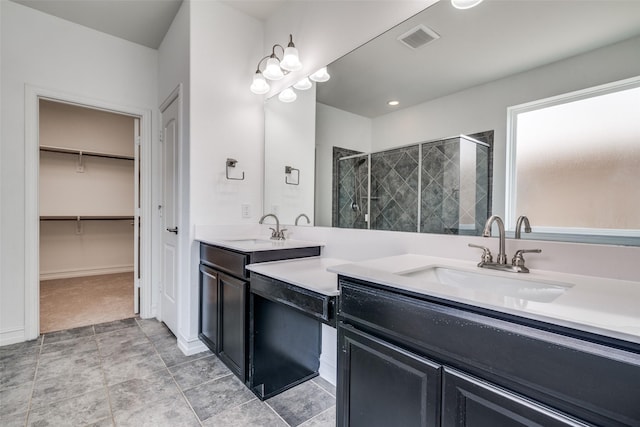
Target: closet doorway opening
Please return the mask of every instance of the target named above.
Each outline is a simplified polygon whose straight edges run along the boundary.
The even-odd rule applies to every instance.
[[[40,333],[44,333],[134,317],[139,311],[140,299],[140,118],[133,116],[39,97],[38,105],[39,155],[39,304]]]

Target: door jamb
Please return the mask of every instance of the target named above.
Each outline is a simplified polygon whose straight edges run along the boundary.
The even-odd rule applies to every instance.
[[[144,220],[141,229],[141,260],[140,264],[142,304],[140,306],[140,318],[152,317],[152,285],[151,278],[152,194],[151,189],[152,167],[151,149],[152,133],[151,122],[152,110],[114,104],[92,98],[84,97],[50,89],[25,84],[25,259],[24,281],[25,285],[25,320],[24,339],[28,340],[37,338],[40,332],[39,317],[39,170],[39,100],[44,99],[138,117],[140,120],[141,190],[141,216]]]

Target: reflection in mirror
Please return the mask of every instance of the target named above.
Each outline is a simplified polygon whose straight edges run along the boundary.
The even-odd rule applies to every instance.
[[[339,209],[331,204],[337,199],[334,177],[334,147],[348,150],[339,157],[367,153],[378,153],[436,140],[452,135],[472,135],[484,130],[493,130],[492,156],[491,213],[504,216],[510,201],[505,199],[507,160],[507,111],[509,107],[592,87],[640,75],[640,2],[633,0],[596,0],[585,2],[547,2],[536,0],[484,2],[471,10],[461,11],[454,9],[448,1],[441,1],[329,65],[331,80],[318,86],[315,113],[315,177],[314,224],[324,226],[338,225],[336,214],[341,210],[354,213],[359,209],[370,216],[351,220],[351,227],[375,228],[374,173],[376,159],[373,155],[360,167],[359,174],[371,171],[372,179],[361,177],[357,183],[361,198],[371,192],[371,202],[353,200],[357,182],[346,182],[346,203]],[[398,37],[422,25],[440,37],[417,49],[410,49],[399,41]],[[458,224],[450,224],[443,215],[442,233],[471,228],[471,222],[458,205]],[[406,216],[401,220],[379,220],[381,230],[414,226]],[[421,206],[425,201],[420,187],[420,214],[415,230],[427,228]],[[269,153],[272,142],[268,134],[265,143],[265,153]],[[393,108],[387,104],[392,98],[401,104]],[[537,219],[530,215],[535,235]],[[623,206],[611,206],[612,211],[621,210]],[[554,235],[556,239],[565,240],[565,235]],[[576,220],[587,212],[572,215]],[[272,210],[266,201],[265,212]],[[516,217],[527,212],[512,212]],[[283,221],[292,223],[294,216]]]
[[[277,96],[269,99],[265,105],[265,138],[269,143],[268,149],[265,149],[264,204],[264,213],[273,213],[285,224],[294,224],[295,218],[304,213],[313,225],[314,221],[315,149],[315,86],[307,90],[298,92],[297,100],[291,104],[279,101]]]
[[[333,226],[345,228],[362,228],[379,230],[408,231],[428,233],[480,235],[486,220],[491,213],[491,145],[494,132],[485,132],[471,136],[463,136],[428,142],[367,154],[359,154],[342,157],[348,150],[334,147],[334,156],[338,157],[334,165],[334,175]]]

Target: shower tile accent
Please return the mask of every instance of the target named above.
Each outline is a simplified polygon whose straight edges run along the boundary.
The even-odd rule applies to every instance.
[[[457,137],[445,140],[422,144],[422,166],[421,211],[421,232],[426,233],[451,234],[480,235],[491,210],[491,173],[492,153],[490,147],[474,143],[475,155],[475,184],[470,181],[461,181],[461,161],[461,144],[474,144],[462,138]],[[493,146],[493,130],[468,136]],[[461,190],[467,192],[475,190],[475,194],[461,194]],[[467,196],[467,200],[460,200],[461,195]],[[472,175],[466,174],[467,179],[473,179]],[[469,197],[472,202],[469,207]]]
[[[371,228],[378,230],[409,231],[417,231],[418,219],[418,200],[419,146],[415,145],[371,154],[371,187],[372,191],[371,204]]]

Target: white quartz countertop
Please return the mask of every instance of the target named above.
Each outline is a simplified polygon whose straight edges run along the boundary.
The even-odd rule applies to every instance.
[[[406,254],[346,264],[336,264],[328,267],[330,272],[350,277],[440,298],[554,324],[640,344],[640,282],[620,280],[560,273],[533,269],[530,273],[511,273],[478,268],[475,262],[410,254]],[[561,295],[548,302],[541,302],[475,289],[471,286],[461,287],[446,285],[417,276],[401,275],[436,266],[502,277],[538,282],[568,286]]]
[[[196,236],[196,239],[202,242],[244,252],[251,252],[266,251],[288,249],[324,246],[324,243],[288,239],[286,240],[270,240],[270,237],[250,235],[245,237],[222,237]]]
[[[257,273],[326,295],[333,296],[338,295],[337,280],[337,275],[327,270],[329,268],[340,264],[344,264],[348,261],[333,258],[311,257],[288,260],[251,264],[246,267],[251,271]]]

